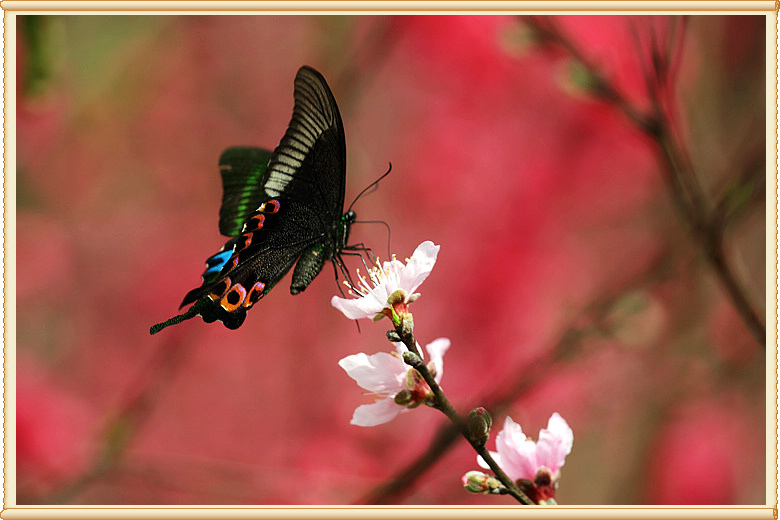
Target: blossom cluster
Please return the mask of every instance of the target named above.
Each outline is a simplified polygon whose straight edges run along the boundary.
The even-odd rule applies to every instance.
[[[535,504],[554,504],[560,470],[573,445],[573,431],[559,413],[552,413],[546,429],[541,430],[537,442],[526,437],[520,425],[507,416],[503,428],[497,435],[495,452],[488,453],[505,473]],[[354,411],[351,424],[367,427],[380,425],[421,404],[434,405],[434,397],[428,385],[418,371],[406,364],[403,358],[408,349],[403,342],[394,342],[395,351],[372,354],[359,353],[342,358],[338,364],[374,399],[374,403],[361,405]],[[332,297],[331,304],[350,319],[380,319],[388,316],[397,328],[412,319],[407,307],[420,296],[415,292],[429,275],[435,263],[440,247],[426,240],[417,247],[412,256],[404,263],[394,258],[370,269],[366,277],[358,277],[358,285],[350,288],[352,298]],[[477,471],[470,471],[463,476],[462,481],[466,490],[476,493],[501,493],[506,490],[496,478]],[[451,342],[446,338],[438,338],[424,347],[431,359],[426,366],[438,385],[443,377],[443,357]],[[477,463],[484,468],[490,468],[482,457],[478,455]],[[484,433],[486,441],[491,424],[487,421]],[[423,351],[417,343],[417,351],[421,356]]]
[[[371,355],[361,353],[348,356],[339,361],[339,365],[364,389],[376,399],[374,403],[359,406],[355,411],[350,424],[361,426],[374,426],[388,422],[398,415],[431,399],[430,389],[417,371],[404,363],[403,355],[408,349],[402,342],[394,342],[396,350],[390,353],[382,352]],[[359,286],[350,290],[356,298],[342,298],[335,295],[330,302],[349,319],[392,317],[407,313],[407,305],[417,298],[416,290],[429,275],[435,263],[440,246],[435,245],[429,240],[418,246],[412,256],[405,264],[394,258],[369,270],[368,279],[359,276]],[[443,356],[451,344],[448,338],[439,338],[424,347],[431,359],[428,366],[438,384],[443,375]],[[418,344],[418,352],[423,353]]]

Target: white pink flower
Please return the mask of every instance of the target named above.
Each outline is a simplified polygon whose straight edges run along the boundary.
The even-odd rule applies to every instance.
[[[374,426],[388,422],[401,413],[424,402],[431,391],[415,370],[404,363],[402,356],[407,349],[402,343],[396,343],[396,351],[391,354],[383,352],[371,355],[363,353],[348,356],[340,360],[339,364],[347,373],[352,378],[375,399],[374,403],[359,406],[354,412],[351,424],[362,426]],[[440,337],[424,347],[432,359],[427,366],[432,372],[437,383],[441,380],[443,373],[443,356],[450,345],[450,339]],[[418,351],[422,351],[418,344]],[[404,404],[397,404],[399,400]]]
[[[398,303],[409,304],[419,296],[415,291],[429,275],[435,263],[440,246],[434,244],[430,241],[425,241],[419,245],[405,264],[394,258],[390,261],[385,262],[370,269],[368,275],[368,280],[364,277],[359,277],[358,284],[354,289],[357,293],[354,298],[342,298],[335,295],[331,301],[332,305],[350,319],[370,318],[374,319],[377,315],[382,316],[385,310],[390,311],[393,304]]]

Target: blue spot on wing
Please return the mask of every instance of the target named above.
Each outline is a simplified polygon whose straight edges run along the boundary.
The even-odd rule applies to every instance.
[[[232,249],[230,250],[222,251],[207,259],[206,263],[207,265],[207,269],[203,274],[203,278],[207,279],[219,273],[232,255]]]

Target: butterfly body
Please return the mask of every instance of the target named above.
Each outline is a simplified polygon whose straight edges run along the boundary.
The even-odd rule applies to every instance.
[[[354,211],[348,211],[334,224],[328,235],[329,239],[316,245],[301,255],[294,269],[290,291],[294,295],[303,291],[319,273],[327,260],[333,260],[335,256],[347,247],[350,227],[356,217]]]
[[[224,191],[219,224],[221,234],[231,237],[221,250],[207,259],[202,285],[186,294],[181,306],[193,304],[187,311],[151,328],[152,335],[168,326],[199,315],[207,322],[222,321],[227,328],[236,329],[242,324],[249,309],[271,290],[294,265],[290,292],[299,294],[312,282],[328,260],[340,266],[340,254],[347,246],[350,226],[355,220],[355,212],[343,212],[346,171],[346,152],[344,131],[336,102],[323,77],[311,67],[302,67],[296,75],[293,116],[284,137],[272,153],[259,148],[243,147],[228,148],[219,159]]]

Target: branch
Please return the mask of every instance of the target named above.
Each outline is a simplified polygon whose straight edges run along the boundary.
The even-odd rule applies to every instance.
[[[551,350],[542,357],[533,361],[525,361],[512,370],[508,371],[507,384],[498,384],[494,386],[503,390],[477,399],[486,409],[491,410],[494,416],[501,415],[510,405],[529,391],[547,374],[560,372],[558,365],[573,361],[581,352],[580,343],[593,332],[608,315],[626,291],[653,283],[661,276],[669,270],[670,255],[664,250],[659,252],[656,258],[644,271],[627,281],[613,281],[614,285],[604,289],[580,315],[572,319],[570,325],[563,330]],[[434,463],[450,450],[461,433],[460,429],[453,423],[447,423],[441,427],[424,452],[394,476],[368,492],[353,503],[364,505],[392,503],[400,495],[410,488],[430,470]]]
[[[643,113],[622,95],[618,90],[568,37],[557,26],[550,18],[534,16],[522,16],[522,20],[534,30],[543,44],[563,50],[580,63],[587,71],[592,80],[592,91],[594,95],[617,109],[638,129],[652,139],[656,145],[659,162],[674,201],[683,217],[687,221],[705,256],[712,266],[734,307],[753,336],[761,346],[766,347],[766,328],[753,304],[734,273],[725,252],[723,222],[715,208],[711,208],[705,191],[698,181],[698,177],[681,139],[677,135],[672,114],[674,110],[674,75],[679,65],[679,49],[672,49],[672,45],[681,46],[686,28],[684,22],[674,26],[664,45],[651,31],[650,64],[642,62],[648,92],[652,106],[650,114]],[[635,42],[641,53],[642,47],[638,33],[634,31]]]
[[[436,408],[443,412],[450,420],[455,430],[460,432],[488,465],[505,488],[507,493],[513,497],[519,502],[526,505],[536,504],[525,494],[517,486],[504,472],[491,456],[485,446],[485,442],[479,442],[473,439],[465,422],[452,405],[423,361],[417,350],[414,336],[410,327],[404,327],[404,323],[399,323],[395,328],[396,333],[409,351],[404,354],[404,361],[422,375],[434,395]]]

